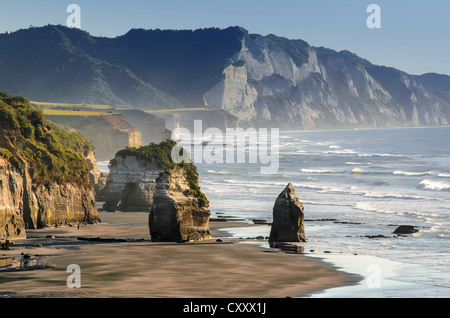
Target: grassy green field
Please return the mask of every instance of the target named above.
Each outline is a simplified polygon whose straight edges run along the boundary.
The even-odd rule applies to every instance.
[[[117,110],[118,111],[125,110],[129,110],[133,108],[114,108],[109,105],[78,104],[64,103],[42,102],[32,101],[31,105],[42,110],[44,115],[53,116],[97,116],[111,114],[118,114]],[[171,109],[149,110],[144,112],[152,114],[165,113],[181,112],[198,111],[207,111],[212,110],[211,108],[199,107],[197,108],[179,108]]]
[[[99,116],[104,115],[119,114],[111,106],[107,105],[80,104],[60,103],[40,102],[32,101],[31,104],[33,107],[38,108],[42,110],[44,115],[49,116]]]
[[[117,114],[119,113],[111,112],[105,112],[85,111],[66,110],[52,109],[42,109],[44,115],[49,116],[93,116],[110,115]]]
[[[60,103],[40,102],[32,101],[31,104],[36,107],[39,108],[47,109],[58,108],[85,108],[101,110],[109,110],[114,109],[109,105],[104,105],[84,104],[78,104]]]

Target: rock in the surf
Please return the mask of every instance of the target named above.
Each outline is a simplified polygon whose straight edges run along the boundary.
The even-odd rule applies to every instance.
[[[296,194],[293,186],[290,182],[285,189],[279,195],[274,205],[273,212],[273,221],[269,239],[269,242],[306,242],[307,240],[304,227],[304,208],[302,204],[296,196]]]
[[[408,234],[417,233],[418,231],[414,226],[408,225],[400,225],[394,232],[394,234]]]

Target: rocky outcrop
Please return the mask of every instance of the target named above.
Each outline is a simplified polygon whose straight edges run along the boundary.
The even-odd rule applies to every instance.
[[[289,183],[285,189],[281,192],[276,201],[273,208],[273,221],[269,238],[269,242],[306,242],[307,240],[304,227],[304,208],[302,204],[296,196],[293,185]]]
[[[151,163],[136,156],[117,156],[111,161],[109,174],[107,177],[106,185],[103,191],[105,201],[103,209],[109,212],[113,212],[118,210],[123,212],[138,211],[150,211],[153,203],[153,192],[156,186],[156,180],[164,170],[155,163]]]
[[[99,167],[95,156],[95,152],[91,150],[92,151],[88,151],[87,155],[85,157],[91,167],[91,170],[89,176],[90,180],[93,185],[96,185],[99,181],[100,176],[101,178],[102,173]]]
[[[169,171],[163,173],[158,179],[153,198],[153,205],[149,217],[149,227],[152,241],[168,241],[179,242],[203,240],[211,238],[209,227],[209,222],[210,212],[208,208],[209,203],[190,193],[190,186],[188,183],[185,170],[179,167],[175,167]]]
[[[106,197],[106,184],[109,173],[103,172],[102,171],[96,183],[94,184],[95,196],[97,202],[104,202]]]

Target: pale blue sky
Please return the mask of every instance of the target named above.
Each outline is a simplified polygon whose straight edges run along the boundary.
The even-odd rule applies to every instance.
[[[124,34],[131,28],[159,29],[193,29],[209,27],[225,27],[239,25],[254,33],[265,35],[271,33],[293,39],[302,39],[315,46],[322,46],[338,50],[347,49],[376,64],[395,67],[413,74],[432,72],[450,74],[450,0],[444,0],[276,0],[130,0],[126,1],[112,0],[0,0],[0,32],[13,31],[31,26],[42,26],[48,24],[65,24],[69,14],[65,11],[69,4],[74,3],[81,7],[81,28],[93,35],[112,37]],[[369,15],[366,11],[367,6],[372,3],[378,4],[381,8],[381,29],[369,29],[366,24],[366,20]]]

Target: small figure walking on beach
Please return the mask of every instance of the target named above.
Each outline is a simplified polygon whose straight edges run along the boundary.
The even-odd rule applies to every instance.
[[[77,224],[77,228],[79,231],[80,227],[80,223]]]

